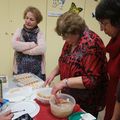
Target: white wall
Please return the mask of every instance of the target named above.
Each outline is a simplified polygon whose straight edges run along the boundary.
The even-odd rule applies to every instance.
[[[52,1],[54,0],[0,0],[0,12],[1,16],[0,29],[0,54],[0,74],[4,74],[10,77],[12,76],[12,72],[13,54],[13,50],[11,44],[11,39],[13,34],[18,27],[22,27],[24,22],[23,19],[23,13],[24,9],[28,6],[34,6],[38,8],[39,8],[43,15],[43,20],[39,25],[41,29],[45,34],[47,47],[46,58],[46,70],[47,76],[51,71],[55,66],[56,66],[58,61],[57,61],[59,56],[61,52],[62,47],[64,43],[64,42],[61,37],[60,37],[55,33],[54,29],[56,25],[56,21],[58,17],[49,16],[48,14],[49,12],[56,13],[63,13],[69,10],[70,7],[72,2],[74,2],[75,3],[77,7],[81,7],[84,9],[83,10],[80,14],[85,20],[88,26],[94,31],[100,35],[106,45],[108,43],[109,37],[102,32],[100,31],[99,24],[96,20],[96,19],[92,17],[92,13],[98,3],[98,1],[92,0],[66,0],[64,5],[62,9],[59,8],[59,5],[55,7],[51,6],[53,5]]]

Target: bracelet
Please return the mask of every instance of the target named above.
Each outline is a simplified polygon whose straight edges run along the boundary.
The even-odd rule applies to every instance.
[[[64,79],[64,81],[66,85],[66,87],[70,87],[68,85],[68,79]]]

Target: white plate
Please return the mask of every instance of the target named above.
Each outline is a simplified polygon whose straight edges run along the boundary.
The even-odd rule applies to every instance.
[[[19,102],[25,100],[26,97],[24,96],[16,96],[10,97],[10,96],[6,99],[9,99],[10,102]]]
[[[40,88],[37,92],[37,99],[43,103],[48,104],[49,102],[49,101],[51,94],[52,88],[48,88],[46,87],[44,88]]]
[[[18,87],[10,89],[6,94],[5,92],[4,98],[9,100],[11,102],[18,102],[23,100],[28,97],[32,95],[33,92],[31,87]]]
[[[16,111],[25,110],[25,111],[14,113],[14,117],[11,119],[13,120],[19,117],[24,114],[28,113],[32,118],[36,115],[37,115],[40,110],[40,107],[36,102],[32,101],[25,101],[27,102],[23,102],[15,103],[10,105],[9,110],[10,108],[12,112]]]

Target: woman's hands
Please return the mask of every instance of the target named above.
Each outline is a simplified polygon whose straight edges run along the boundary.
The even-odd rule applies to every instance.
[[[31,44],[30,45],[30,49],[28,49],[21,52],[24,54],[32,55],[31,54],[31,50],[38,46],[35,42],[30,42]]]
[[[85,89],[85,86],[84,85],[81,77],[73,77],[65,79],[64,79],[59,82],[60,83],[55,84],[55,86],[53,86],[52,93],[54,95],[60,90],[61,90],[66,87],[73,88],[81,89]],[[67,80],[67,81],[66,82],[66,80]]]
[[[50,85],[54,78],[55,77],[53,73],[52,72],[49,76],[49,78],[48,76],[45,82],[45,86],[48,85]]]
[[[53,86],[52,90],[52,94],[56,96],[56,93],[60,91],[58,90],[62,90],[65,86],[66,88],[66,84],[64,80],[63,80],[58,83],[54,85],[56,86]]]
[[[10,110],[2,114],[0,114],[0,120],[12,120],[12,118],[14,115]]]
[[[59,75],[59,66],[57,65],[54,69],[49,76],[49,78],[48,76],[45,82],[45,87],[48,83],[49,86],[50,84],[57,75]]]

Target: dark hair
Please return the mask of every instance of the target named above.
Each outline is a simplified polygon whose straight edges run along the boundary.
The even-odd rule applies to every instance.
[[[80,34],[81,35],[85,29],[86,27],[85,21],[76,13],[69,12],[65,12],[67,13],[62,14],[57,20],[55,31],[56,31],[58,35],[63,36],[66,34]]]
[[[97,6],[95,10],[95,16],[98,21],[105,19],[109,19],[112,25],[116,27],[120,27],[120,0],[101,0],[99,4]]]
[[[25,19],[27,13],[29,12],[33,13],[36,19],[37,23],[40,23],[42,21],[43,17],[40,11],[38,11],[40,10],[34,7],[30,6],[26,8],[24,12],[23,18]]]

